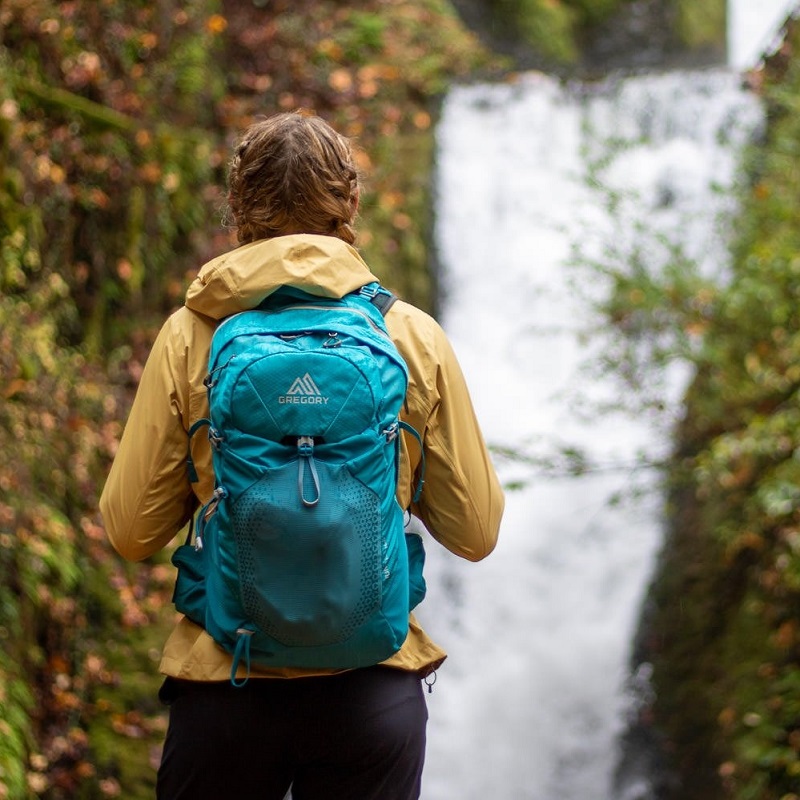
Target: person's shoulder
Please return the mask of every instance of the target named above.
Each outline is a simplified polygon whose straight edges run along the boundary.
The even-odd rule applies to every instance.
[[[164,329],[174,335],[192,338],[192,334],[198,331],[212,333],[219,321],[183,305],[173,310],[164,322]]]
[[[172,311],[163,323],[155,345],[168,358],[174,358],[185,359],[188,353],[195,351],[207,352],[211,338],[218,322],[185,306],[181,306]]]
[[[438,377],[443,371],[448,372],[455,362],[455,354],[443,329],[433,316],[407,302],[397,301],[390,309],[386,316],[387,329],[394,343],[409,369],[411,383],[414,389],[409,392],[419,391],[427,398],[435,396],[437,392]]]
[[[421,309],[405,301],[398,299],[392,306],[386,316],[386,325],[393,338],[403,340],[408,340],[434,347],[441,341],[446,338],[443,330],[434,317]]]

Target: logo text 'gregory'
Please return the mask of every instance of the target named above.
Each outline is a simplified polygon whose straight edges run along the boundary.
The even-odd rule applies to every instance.
[[[322,396],[320,391],[316,384],[308,372],[301,377],[297,377],[285,394],[278,397],[279,404],[327,404],[329,398]]]

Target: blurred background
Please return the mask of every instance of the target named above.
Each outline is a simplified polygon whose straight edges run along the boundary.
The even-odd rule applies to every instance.
[[[355,140],[366,181],[359,228],[362,254],[387,285],[440,319],[453,340],[510,497],[499,550],[479,566],[454,563],[429,543],[429,597],[419,614],[430,634],[451,652],[433,692],[424,800],[506,797],[539,800],[797,800],[800,783],[800,486],[798,182],[800,80],[794,3],[771,0],[369,0],[359,3],[268,0],[63,0],[4,0],[0,7],[0,535],[0,798],[151,798],[166,720],[156,698],[160,647],[174,618],[170,553],[146,564],[124,565],[106,543],[96,503],[151,342],[200,264],[235,244],[220,222],[228,154],[239,132],[258,115],[302,107],[315,111]]]

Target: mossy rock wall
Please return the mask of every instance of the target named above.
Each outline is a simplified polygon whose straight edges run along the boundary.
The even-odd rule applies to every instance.
[[[670,526],[644,617],[636,658],[652,663],[654,702],[647,712],[647,728],[656,731],[671,774],[664,800],[796,800],[800,791],[800,448],[800,166],[800,116],[800,28],[791,24],[783,47],[750,81],[763,96],[769,116],[763,138],[752,146],[746,165],[747,183],[737,224],[731,283],[719,289],[706,320],[697,376],[686,397],[684,421],[677,432],[677,454],[671,473]]]
[[[259,115],[302,107],[315,111],[355,140],[366,181],[362,200],[361,247],[371,265],[398,293],[430,311],[436,308],[435,280],[429,266],[430,182],[437,103],[449,82],[491,67],[492,60],[444,1],[358,3],[202,0],[198,2],[6,0],[0,8],[0,444],[5,454],[0,470],[0,798],[152,798],[165,717],[157,701],[159,651],[174,617],[170,601],[174,574],[166,553],[144,564],[126,565],[110,550],[97,511],[98,497],[153,337],[167,313],[181,303],[186,285],[202,262],[235,244],[220,222],[228,154],[237,135]]]
[[[567,76],[599,77],[611,70],[635,70],[716,63],[725,61],[726,0],[548,0],[452,0],[462,17],[494,51],[509,56],[518,68],[541,70]]]

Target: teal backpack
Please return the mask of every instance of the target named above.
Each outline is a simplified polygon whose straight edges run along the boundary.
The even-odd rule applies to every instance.
[[[317,297],[286,287],[271,295],[259,308],[229,317],[220,324],[212,338],[207,385],[210,417],[194,423],[189,435],[208,425],[216,485],[213,498],[197,515],[196,532],[172,556],[178,571],[174,600],[177,609],[201,626],[233,657],[231,681],[240,686],[235,676],[239,663],[279,667],[352,668],[377,664],[398,651],[407,635],[409,611],[425,597],[421,537],[405,533],[404,514],[396,500],[401,431],[408,430],[419,440],[419,434],[399,419],[408,384],[407,367],[387,332],[383,316],[396,298],[375,282],[339,300]],[[414,499],[419,499],[424,477],[424,457]],[[189,479],[198,480],[193,463],[188,457]]]

